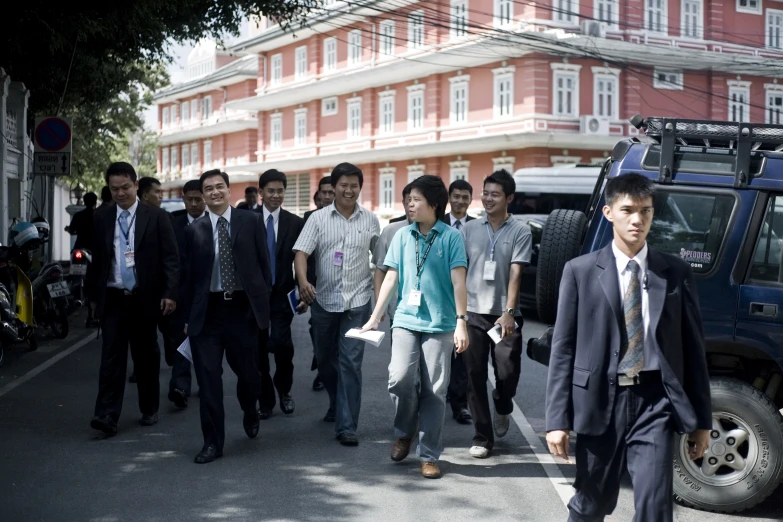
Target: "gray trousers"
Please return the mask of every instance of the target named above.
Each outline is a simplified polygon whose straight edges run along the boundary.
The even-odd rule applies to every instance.
[[[412,439],[418,430],[419,440],[417,455],[421,461],[437,462],[442,451],[442,432],[445,416],[446,406],[445,397],[450,378],[451,360],[451,353],[453,349],[453,332],[441,333],[423,333],[397,327],[392,330],[392,353],[389,369],[389,392],[395,407],[394,429],[396,438]]]

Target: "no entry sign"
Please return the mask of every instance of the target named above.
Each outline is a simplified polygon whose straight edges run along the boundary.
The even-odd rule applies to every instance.
[[[72,143],[71,120],[67,118],[53,117],[40,117],[35,120],[34,145],[34,170],[35,174],[65,176],[70,175]]]

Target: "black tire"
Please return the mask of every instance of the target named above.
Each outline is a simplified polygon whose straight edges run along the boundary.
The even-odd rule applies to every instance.
[[[713,423],[717,429],[713,432],[710,447],[704,459],[691,462],[686,453],[686,436],[678,436],[675,441],[674,464],[674,493],[676,501],[691,508],[722,513],[730,513],[746,510],[762,502],[775,491],[783,474],[783,418],[770,398],[750,385],[737,379],[716,378],[711,380]],[[726,436],[733,426],[749,434],[744,443]],[[704,466],[709,464],[708,458],[718,459],[715,464],[717,471],[708,475],[703,473]],[[729,460],[729,455],[739,470],[723,463]],[[735,453],[743,459],[734,458]]]
[[[53,334],[56,339],[65,339],[69,333],[69,323],[65,303],[58,302],[54,307],[51,328]]]
[[[0,368],[2,368],[3,367],[5,362],[4,357],[4,347],[1,343],[0,345]]]
[[[38,341],[36,337],[35,338],[35,333],[32,333],[25,342],[27,347],[26,350],[29,352],[37,351],[38,349]]]
[[[553,211],[548,217],[543,229],[537,265],[536,286],[536,306],[540,321],[549,324],[554,324],[556,316],[559,286],[565,264],[570,260],[579,255],[586,224],[586,217],[584,213],[579,211],[558,209]]]

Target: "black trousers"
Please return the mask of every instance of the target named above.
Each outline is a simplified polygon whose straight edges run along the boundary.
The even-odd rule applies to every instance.
[[[126,378],[128,350],[129,346],[136,373],[137,380],[139,408],[143,415],[152,415],[158,411],[160,388],[159,382],[160,360],[160,352],[157,341],[157,329],[156,318],[145,317],[143,307],[136,295],[125,295],[123,290],[109,288],[106,292],[104,311],[101,320],[101,326],[103,343],[99,376],[99,389],[95,407],[95,416],[109,415],[117,422],[121,414]]]
[[[273,409],[276,403],[275,389],[280,394],[290,393],[292,387],[294,367],[293,361],[294,355],[294,348],[291,331],[291,323],[293,319],[293,315],[289,309],[282,310],[272,310],[270,316],[270,332],[267,343],[259,338],[259,370],[262,381],[262,389],[259,402],[262,409]],[[272,378],[269,358],[270,352],[275,358],[275,371],[274,378]]]
[[[447,400],[455,414],[463,408],[467,408],[467,397],[468,377],[462,352],[459,354],[453,349],[451,360],[451,371],[449,385],[447,389]]]
[[[497,413],[507,415],[513,412],[513,398],[516,394],[521,372],[522,339],[521,328],[523,321],[521,317],[516,317],[515,321],[520,327],[496,345],[486,332],[492,328],[499,316],[479,314],[468,312],[468,332],[470,347],[463,355],[468,377],[467,393],[470,410],[474,420],[474,432],[473,445],[492,449],[494,445],[494,432],[487,390],[488,368],[488,361],[491,356],[496,385],[493,394],[494,405]]]
[[[164,343],[164,355],[166,362],[172,369],[169,384],[169,392],[178,389],[184,391],[188,397],[191,392],[192,381],[191,370],[191,363],[177,350],[186,338],[184,331],[185,320],[177,310],[174,313],[167,316],[162,316],[158,323],[158,327],[163,337]]]
[[[205,322],[200,333],[190,339],[196,377],[199,387],[199,397],[201,425],[205,446],[211,444],[222,450],[225,438],[225,417],[223,401],[223,353],[232,371],[237,375],[237,397],[243,412],[255,414],[261,388],[261,380],[258,370],[258,346],[259,330],[249,302],[244,292],[235,292],[232,300],[224,300],[222,293],[210,294]],[[268,335],[265,329],[260,337]]]
[[[674,433],[672,408],[662,385],[659,372],[650,372],[651,381],[637,385],[617,388],[612,419],[606,432],[599,436],[577,435],[576,448],[576,477],[574,486],[577,491],[568,506],[570,513],[569,520],[575,522],[603,521],[616,507],[622,477],[627,466],[633,485],[635,512],[634,522],[672,522],[673,516],[672,481],[672,448]]]

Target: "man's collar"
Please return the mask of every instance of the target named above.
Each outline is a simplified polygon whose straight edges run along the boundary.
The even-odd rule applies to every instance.
[[[225,218],[230,224],[231,218],[232,207],[229,205],[222,215],[218,215],[210,211],[209,215],[212,222],[213,226],[217,223],[218,219],[221,217]]]
[[[636,261],[639,266],[643,269],[645,268],[648,254],[648,246],[646,242],[640,251],[632,258],[630,258],[619,249],[613,240],[611,244],[613,253],[617,264],[618,272],[622,273],[627,267],[628,263],[632,260]]]
[[[453,226],[456,222],[457,221],[462,221],[464,225],[467,215],[466,213],[462,218],[457,218],[451,213],[449,214],[450,218],[450,225]]]
[[[137,196],[135,203],[128,209],[127,209],[130,215],[131,216],[132,216],[136,213],[138,206],[140,202],[139,198]],[[117,215],[119,218],[120,214],[124,211],[118,204],[117,206]]]
[[[274,212],[270,212],[265,205],[262,205],[263,211],[263,219],[265,224],[271,214],[273,216],[273,220],[276,224],[279,220],[281,208],[282,207],[278,207]]]
[[[438,218],[430,231],[430,234],[434,230],[438,232],[438,235],[442,235],[445,229],[451,228]],[[411,231],[413,235],[422,235],[419,231],[419,223],[414,221],[411,225]],[[426,237],[425,235],[421,237]]]
[[[349,220],[362,211],[362,206],[357,202],[355,202],[355,207],[349,219]],[[334,212],[340,213],[339,212],[339,211],[336,207],[336,202],[335,204],[334,202],[327,207],[324,207],[330,209]]]

